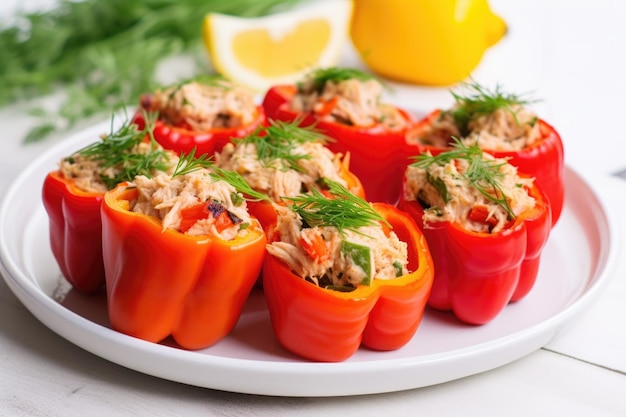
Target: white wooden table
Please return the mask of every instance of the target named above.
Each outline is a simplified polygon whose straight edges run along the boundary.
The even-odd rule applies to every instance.
[[[546,346],[516,361],[491,371],[435,386],[394,393],[338,398],[289,398],[246,395],[199,388],[156,378],[124,368],[81,349],[51,331],[30,314],[0,279],[0,416],[165,416],[188,415],[241,416],[304,416],[321,415],[368,416],[391,415],[484,416],[626,416],[626,259],[620,261],[609,283],[592,305],[565,326]],[[626,134],[624,130],[626,85],[626,2],[619,0],[538,0],[519,2],[492,0],[492,5],[509,23],[510,31],[502,42],[488,52],[474,76],[478,80],[497,81],[511,91],[530,91],[544,100],[537,105],[541,115],[559,130],[565,143],[567,164],[600,186],[606,193],[613,212],[617,214],[616,231],[623,235],[626,230],[626,222],[620,218],[626,206],[626,182],[610,175],[626,167]],[[32,158],[64,138],[59,136],[39,144],[24,146],[19,142],[33,121],[26,113],[28,105],[0,109],[1,142],[0,163],[0,192],[10,185],[11,181]],[[449,94],[443,89],[396,86],[393,99],[400,103],[410,103],[425,110],[449,104]],[[3,14],[8,13],[17,1],[4,1],[0,7]],[[354,56],[348,52],[345,63],[354,63]]]

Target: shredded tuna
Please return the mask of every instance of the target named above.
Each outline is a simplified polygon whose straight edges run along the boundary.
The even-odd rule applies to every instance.
[[[242,221],[220,231],[215,228],[215,219],[210,216],[197,222],[184,233],[192,235],[213,235],[229,241],[242,233],[247,233],[242,225],[250,224],[251,220],[244,198],[233,199],[233,195],[237,193],[234,187],[223,181],[216,181],[210,177],[210,172],[204,168],[184,175],[172,176],[163,174],[150,178],[143,176],[137,176],[132,184],[137,187],[139,193],[137,200],[131,203],[131,211],[155,217],[162,221],[163,230],[170,229],[179,230],[181,223],[181,210],[196,205],[201,202],[207,202],[216,201],[222,204],[227,211]]]
[[[86,192],[103,193],[107,191],[107,187],[101,178],[102,169],[98,161],[88,159],[78,155],[70,159],[65,158],[59,162],[59,167],[65,178],[73,179],[76,187],[81,190]]]
[[[307,158],[298,158],[297,163],[300,170],[287,167],[283,161],[278,160],[267,163],[259,161],[257,154],[257,146],[253,143],[239,143],[228,143],[220,153],[216,153],[215,158],[217,165],[224,169],[238,172],[253,189],[267,195],[275,202],[282,202],[281,197],[294,197],[313,188],[320,179],[330,179],[347,187],[346,181],[340,176],[342,160],[340,154],[334,154],[320,142],[306,142],[295,146],[292,152],[293,155],[307,155]]]
[[[436,117],[422,128],[420,126],[419,137],[413,137],[413,133],[409,133],[408,141],[417,142],[424,145],[433,146],[442,148],[449,147],[452,137],[461,138],[461,134],[450,112],[440,112],[438,117]]]
[[[142,98],[142,103],[145,108],[159,112],[159,117],[171,125],[182,126],[197,131],[204,131],[214,128],[236,127],[246,125],[254,121],[257,116],[258,112],[253,93],[246,88],[227,81],[216,81],[212,83],[191,82],[155,92]]]
[[[461,173],[467,169],[468,161],[461,159],[455,159],[444,165],[433,164],[426,169],[410,166],[406,170],[406,178],[405,199],[418,201],[425,206],[424,219],[425,224],[445,221],[455,223],[470,231],[489,233],[496,233],[502,231],[510,220],[509,215],[503,207],[487,197],[470,184],[469,180]],[[520,178],[515,167],[507,163],[505,159],[496,159],[484,152],[483,157],[500,164],[500,187],[512,211],[516,216],[524,211],[534,207],[535,201],[527,192],[526,187],[531,185],[534,180],[530,178]],[[475,221],[470,218],[471,210],[476,207],[484,208],[489,213],[486,217],[489,221]],[[446,203],[438,189],[442,185],[434,186],[438,181],[442,181],[448,194],[448,200]]]
[[[537,116],[526,107],[519,105],[514,105],[509,108],[500,108],[487,115],[482,116],[470,121],[467,126],[468,132],[464,137],[453,117],[454,107],[449,111],[444,111],[420,132],[420,137],[408,140],[416,140],[423,144],[440,147],[449,147],[452,137],[458,138],[468,145],[476,143],[483,149],[494,151],[518,151],[530,146],[541,138],[540,126],[537,122]]]
[[[398,109],[393,106],[381,103],[383,88],[379,82],[373,79],[362,81],[355,78],[338,82],[327,81],[321,93],[315,90],[312,80],[305,81],[291,103],[292,108],[298,112],[313,112],[330,121],[365,127],[380,123],[384,124],[389,130],[400,130],[406,126],[406,121]]]
[[[346,258],[341,250],[342,240],[370,247],[374,263],[374,278],[386,280],[393,279],[398,276],[397,268],[401,268],[401,275],[407,274],[408,254],[407,244],[399,240],[396,234],[392,232],[387,236],[380,225],[359,228],[357,232],[350,230],[343,230],[342,234],[336,227],[321,227],[303,228],[302,220],[295,212],[286,207],[278,207],[278,220],[275,231],[281,236],[278,240],[267,245],[268,252],[284,261],[297,275],[310,281],[320,286],[331,286],[354,287],[364,280],[364,271],[357,267]],[[301,240],[313,241],[316,235],[322,238],[327,252],[330,255],[320,262],[316,262],[302,247]]]
[[[468,144],[476,143],[483,149],[498,151],[514,151],[523,149],[531,145],[541,138],[540,126],[537,122],[537,117],[534,113],[522,106],[514,106],[510,109],[499,109],[486,116],[483,116],[471,121],[468,125],[471,134],[463,140]]]

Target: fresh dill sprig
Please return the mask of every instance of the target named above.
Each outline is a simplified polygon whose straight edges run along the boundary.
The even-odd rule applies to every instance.
[[[60,105],[49,111],[43,108],[34,110],[41,123],[29,132],[24,140],[28,142],[40,141],[55,132],[73,128],[81,120],[114,112],[139,101],[141,95],[161,84],[159,68],[164,60],[181,54],[194,58],[192,73],[201,73],[209,71],[199,29],[205,16],[211,12],[247,17],[261,16],[294,6],[301,0],[110,0],[54,1],[55,7],[29,12],[17,12],[9,24],[0,26],[0,107],[60,91],[66,93]]]
[[[331,139],[311,126],[305,127],[300,126],[301,119],[297,119],[292,122],[288,122],[276,120],[271,120],[270,125],[257,128],[252,134],[240,139],[234,139],[234,143],[249,144],[253,144],[256,148],[257,157],[260,163],[266,167],[274,167],[282,170],[291,169],[300,172],[304,171],[298,162],[304,159],[310,159],[311,155],[295,152],[297,146],[309,142],[318,142],[324,144]]]
[[[305,224],[310,227],[320,227],[329,226],[337,228],[341,232],[345,230],[351,230],[357,232],[359,228],[373,225],[378,222],[382,222],[389,226],[389,224],[368,202],[352,193],[338,182],[327,179],[325,181],[331,196],[330,199],[315,188],[309,193],[294,197],[283,197],[283,199],[291,202],[290,208],[300,216]]]
[[[239,173],[221,168],[214,164],[212,155],[203,154],[198,157],[195,156],[195,147],[187,154],[181,153],[176,167],[173,172],[172,177],[180,175],[184,175],[202,169],[208,169],[210,172],[210,177],[215,181],[223,181],[229,184],[235,188],[237,192],[249,197],[248,199],[253,201],[270,200],[269,196],[262,193],[258,192],[251,187]]]
[[[514,106],[522,106],[530,104],[537,100],[525,99],[520,95],[502,92],[500,84],[491,90],[475,82],[472,83],[465,83],[464,86],[468,91],[464,94],[451,92],[456,102],[456,107],[451,111],[455,124],[459,129],[462,136],[466,136],[469,132],[468,124],[482,116],[488,115],[499,109],[503,109],[511,113],[517,122],[516,114]]]
[[[501,167],[507,164],[506,160],[503,162],[493,159],[486,159],[481,148],[476,144],[470,145],[466,145],[457,138],[453,137],[453,142],[451,150],[434,155],[424,153],[414,157],[415,161],[411,166],[423,169],[428,172],[428,168],[433,165],[443,166],[454,160],[466,160],[468,163],[468,168],[460,174],[478,191],[490,201],[501,206],[512,220],[516,217],[508,202],[508,198],[504,193],[501,186],[501,180],[504,175],[501,171]],[[427,174],[427,180],[434,186],[445,201],[447,200],[448,192],[443,181],[439,178],[434,178]]]
[[[140,129],[134,124],[127,120],[120,128],[105,136],[99,141],[91,144],[79,150],[74,154],[97,162],[103,172],[112,167],[117,174],[111,176],[101,173],[100,178],[109,190],[121,182],[126,181],[132,181],[136,175],[144,175],[150,177],[154,171],[164,171],[168,169],[169,156],[158,144],[154,138],[153,131],[157,113],[143,113],[146,121],[144,129]],[[147,135],[150,139],[150,150],[146,153],[136,152],[136,147],[145,140]],[[111,124],[113,125],[113,118]]]
[[[216,166],[214,166],[210,175],[215,180],[221,180],[226,182],[235,188],[240,193],[247,197],[248,200],[255,201],[270,201],[270,197],[253,189],[240,174],[234,171],[226,170]]]
[[[214,167],[213,156],[205,153],[197,157],[195,156],[196,149],[195,147],[188,153],[180,153],[178,162],[171,176],[173,177],[177,176],[181,176],[201,169]]]
[[[314,90],[321,93],[327,82],[335,82],[335,83],[352,79],[356,79],[362,81],[375,80],[380,81],[375,75],[367,73],[357,69],[351,68],[330,67],[326,68],[321,68],[314,70],[304,78],[312,81]]]

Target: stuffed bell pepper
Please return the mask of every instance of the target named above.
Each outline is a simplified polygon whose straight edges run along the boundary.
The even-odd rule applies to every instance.
[[[399,349],[413,338],[420,324],[433,281],[433,263],[424,237],[410,217],[393,206],[385,203],[368,203],[348,191],[339,184],[328,181],[330,198],[315,189],[311,193],[287,199],[291,204],[280,206],[276,224],[268,233],[267,255],[264,263],[263,286],[274,332],[280,344],[289,351],[309,360],[328,362],[342,361],[353,355],[360,345],[376,350],[384,351]]]
[[[206,154],[210,155],[219,150],[234,137],[241,137],[250,133],[266,122],[262,107],[255,103],[254,94],[246,88],[216,76],[199,77],[170,86],[164,89],[145,94],[140,98],[140,108],[133,120],[142,128],[144,123],[143,110],[158,112],[158,117],[154,129],[155,139],[165,148],[180,153],[189,154],[193,149],[197,155]]]
[[[402,151],[404,147],[406,130],[413,124],[412,118],[407,112],[390,104],[382,104],[383,85],[372,76],[357,70],[332,67],[314,71],[301,82],[296,85],[286,85],[274,86],[268,90],[263,101],[263,107],[268,118],[291,121],[301,117],[304,124],[314,124],[320,131],[335,139],[327,145],[333,152],[351,155],[351,170],[363,183],[368,201],[377,201],[395,204],[400,196],[400,185],[405,165]]]
[[[243,182],[230,181],[235,177],[207,167],[209,160],[203,157],[195,159],[193,153],[182,156],[173,174],[163,174],[150,178],[139,175],[131,182],[123,183],[105,194],[102,209],[103,254],[106,277],[108,312],[112,328],[123,333],[152,342],[159,342],[170,336],[184,349],[198,349],[213,345],[227,335],[235,325],[260,271],[265,252],[266,237],[258,221],[248,213],[246,202],[238,187]]]
[[[532,101],[517,95],[504,93],[498,86],[492,92],[479,84],[466,84],[466,93],[452,93],[456,103],[450,110],[435,110],[418,122],[407,136],[408,156],[416,155],[427,150],[434,154],[450,148],[455,138],[459,138],[465,143],[470,144],[474,143],[497,158],[505,158],[521,172],[534,177],[537,183],[546,194],[551,205],[553,226],[558,222],[564,202],[564,151],[562,141],[557,131],[528,108]]]
[[[337,182],[361,197],[366,197],[360,180],[349,169],[349,157],[334,153],[325,146],[329,138],[311,127],[299,127],[298,121],[292,122],[275,121],[271,120],[269,125],[259,128],[252,134],[241,139],[235,139],[215,155],[216,165],[226,170],[238,172],[252,188],[260,193],[268,195],[269,200],[253,201],[248,202],[250,211],[265,227],[275,222],[276,218],[275,204],[284,204],[283,197],[294,197],[307,192],[314,188],[325,190],[325,179]]]
[[[135,124],[126,123],[118,130],[111,133],[100,140],[62,159],[57,170],[50,172],[45,178],[42,192],[43,204],[49,218],[49,236],[52,252],[63,275],[77,291],[84,293],[95,293],[104,286],[105,280],[101,245],[101,217],[100,210],[104,193],[119,183],[134,178],[137,174],[149,175],[174,168],[177,159],[174,154],[164,150],[148,135],[146,130],[139,130]],[[146,115],[148,129],[152,125],[151,116]]]
[[[508,303],[522,298],[532,289],[537,276],[542,251],[551,230],[551,217],[550,206],[544,194],[531,178],[520,173],[504,159],[498,159],[484,152],[476,145],[467,146],[457,141],[451,150],[436,155],[422,154],[406,170],[403,198],[398,206],[416,220],[426,237],[435,265],[435,278],[428,304],[435,309],[450,310],[462,321],[473,324],[484,324],[494,319]]]

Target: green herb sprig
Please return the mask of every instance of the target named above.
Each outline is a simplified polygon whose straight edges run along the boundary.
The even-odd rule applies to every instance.
[[[506,160],[503,162],[493,159],[488,159],[484,158],[483,151],[477,144],[467,146],[457,138],[452,137],[454,142],[451,150],[434,155],[424,153],[414,157],[415,161],[410,165],[428,171],[429,167],[434,165],[444,166],[454,160],[465,160],[469,163],[466,171],[461,174],[472,186],[490,201],[502,207],[506,212],[510,219],[515,219],[516,217],[508,202],[508,198],[504,193],[501,186],[501,180],[504,175],[501,171],[501,167],[507,164]],[[439,178],[435,179],[431,176],[427,174],[427,179],[435,188],[446,202],[448,198],[448,191],[444,183]]]
[[[118,171],[114,176],[103,175],[99,176],[109,190],[121,182],[126,181],[132,181],[136,175],[144,175],[150,177],[154,171],[164,171],[168,169],[169,156],[157,143],[152,134],[157,114],[144,112],[145,124],[144,129],[140,129],[134,124],[127,120],[119,129],[114,131],[112,126],[111,133],[105,136],[99,141],[93,143],[79,150],[75,153],[85,158],[96,161],[103,169],[112,168]],[[134,152],[135,147],[145,140],[146,134],[150,139],[151,150],[146,153],[140,153]]]
[[[318,142],[324,144],[331,140],[329,137],[318,131],[312,126],[304,127],[300,126],[302,120],[299,118],[292,122],[288,122],[275,120],[270,121],[270,125],[257,128],[252,134],[240,139],[235,139],[234,142],[244,144],[253,144],[256,148],[257,157],[260,163],[266,167],[274,167],[282,170],[291,169],[300,172],[304,171],[298,162],[304,159],[310,159],[311,155],[294,152],[297,146],[310,142]]]
[[[56,131],[71,128],[84,119],[113,112],[138,101],[142,93],[152,90],[161,83],[157,76],[157,69],[164,59],[179,54],[185,54],[196,58],[195,73],[209,72],[204,50],[200,47],[202,22],[207,13],[216,12],[245,17],[260,16],[291,7],[302,0],[80,0],[59,0],[53,9],[16,14],[12,20],[0,26],[0,107],[62,90],[67,94],[59,108],[52,112],[37,108],[33,113],[43,121],[28,133],[25,142],[39,141]]]
[[[172,177],[185,175],[192,172],[205,168],[213,168],[214,166],[213,156],[205,153],[196,157],[196,149],[195,147],[188,153],[180,153],[178,162],[172,174]]]
[[[516,114],[513,107],[517,105],[529,105],[537,100],[525,99],[520,95],[503,92],[500,85],[491,90],[475,82],[464,84],[465,89],[468,90],[465,94],[455,92],[451,92],[455,100],[457,107],[451,111],[455,123],[463,137],[469,134],[468,124],[482,116],[489,115],[499,109],[504,109],[512,114],[517,122]]]
[[[272,201],[268,196],[253,189],[240,174],[234,171],[226,170],[215,166],[212,168],[211,177],[215,180],[221,180],[227,182],[232,186],[240,193],[247,197],[248,200],[255,201]]]
[[[236,189],[236,191],[248,197],[249,200],[258,201],[265,200],[270,202],[270,197],[262,193],[258,192],[251,187],[239,173],[221,168],[215,165],[212,155],[205,154],[195,157],[196,148],[193,148],[188,154],[181,153],[176,167],[171,177],[187,174],[202,169],[208,169],[210,172],[210,177],[215,181],[225,181]]]
[[[294,197],[283,197],[284,200],[291,202],[290,208],[301,217],[304,223],[310,227],[322,227],[329,226],[337,228],[341,232],[345,230],[351,230],[357,232],[359,228],[373,225],[380,221],[390,226],[388,222],[365,200],[355,195],[338,182],[326,179],[325,181],[332,198],[327,197],[315,188],[309,193]]]

